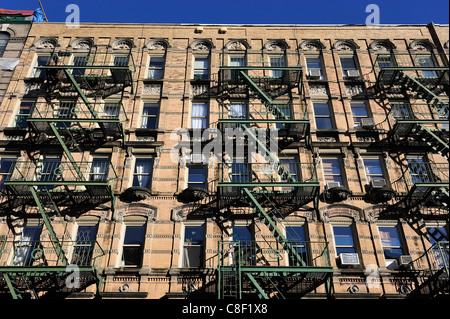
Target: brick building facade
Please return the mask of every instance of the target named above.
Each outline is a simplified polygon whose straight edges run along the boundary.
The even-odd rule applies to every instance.
[[[448,26],[437,25],[349,26],[286,26],[102,24],[81,24],[79,28],[68,28],[64,23],[34,23],[0,108],[2,195],[0,215],[0,273],[0,290],[7,296],[19,297],[49,295],[77,298],[246,298],[254,295],[263,298],[402,298],[448,294],[448,248]],[[193,139],[183,144],[188,149],[213,141],[207,129],[243,128],[249,136],[242,140],[247,150],[253,137],[250,128],[277,130],[278,154],[266,152],[265,142],[255,142],[273,163],[265,167],[253,154],[218,163],[208,154],[181,157],[181,152],[172,152],[180,143],[179,127]],[[423,262],[432,255],[438,261],[431,265]],[[217,144],[221,155],[227,136]],[[71,268],[80,270],[81,276],[75,278]],[[196,140],[195,131],[204,135]]]

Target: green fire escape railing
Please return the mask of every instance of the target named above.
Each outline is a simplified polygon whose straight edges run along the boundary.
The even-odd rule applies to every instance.
[[[294,163],[283,163],[278,156],[279,149],[272,150],[267,139],[260,139],[257,131],[262,124],[265,130],[297,127],[302,136],[296,134],[296,138],[305,138],[306,146],[310,150],[309,121],[305,107],[303,114],[300,108],[295,110],[291,101],[290,91],[297,87],[302,93],[302,68],[298,65],[290,67],[278,66],[265,66],[261,56],[256,60],[263,63],[255,66],[222,66],[219,72],[219,91],[233,94],[233,89],[245,87],[251,96],[260,102],[251,102],[238,106],[222,102],[219,114],[219,128],[239,128],[247,138],[249,143],[255,143],[269,162],[265,163],[219,163],[219,196],[235,193],[246,200],[256,215],[268,228],[276,240],[276,246],[284,251],[289,264],[282,268],[291,274],[311,269],[293,244],[289,242],[277,225],[276,218],[284,217],[277,208],[277,204],[270,198],[279,194],[293,194],[308,197],[316,203],[319,186],[314,164],[309,164],[307,174],[303,168],[306,164]],[[271,277],[280,275],[280,269],[267,265],[266,269],[252,270],[241,265],[242,259],[236,263],[240,266],[228,268],[222,263],[222,258],[219,258],[219,299],[227,296],[226,290],[231,291],[234,297],[241,298],[244,279],[255,288],[260,298],[268,299],[270,296],[266,290],[277,291],[276,296],[284,297],[273,281],[266,287],[268,281]],[[249,244],[244,248],[238,241],[237,246],[240,252],[256,243]],[[283,95],[289,100],[277,99]],[[324,272],[330,272],[328,267]]]

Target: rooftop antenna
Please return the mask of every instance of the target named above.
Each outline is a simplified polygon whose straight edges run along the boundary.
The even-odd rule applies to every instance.
[[[44,18],[45,22],[49,22],[48,21],[47,17],[43,8],[43,6],[41,2],[41,0],[39,0],[39,4],[42,11],[44,15]]]

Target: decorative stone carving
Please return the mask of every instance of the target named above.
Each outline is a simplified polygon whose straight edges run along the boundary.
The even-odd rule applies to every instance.
[[[155,40],[151,40],[147,45],[148,50],[164,51],[170,46],[167,40],[163,39],[153,39]]]
[[[282,40],[273,40],[275,41],[270,41],[264,45],[264,49],[268,51],[283,51],[287,49],[288,47],[286,43]]]
[[[143,94],[160,95],[161,93],[161,84],[149,83],[144,83],[143,88]]]
[[[207,40],[197,40],[192,43],[190,47],[194,50],[199,51],[208,51],[212,49],[214,47],[211,41]]]
[[[388,52],[396,48],[395,47],[389,40],[374,40],[369,46],[370,49],[376,51]]]
[[[434,45],[430,42],[427,40],[416,40],[412,42],[409,44],[410,49],[417,51],[432,51],[434,47]]]
[[[353,40],[340,40],[335,43],[334,42],[333,49],[334,49],[338,51],[353,51],[360,48],[359,47]]]
[[[114,41],[111,45],[111,47],[115,50],[131,50],[132,46],[133,48],[133,44],[132,40],[126,39],[121,39]]]
[[[326,95],[328,94],[327,87],[325,84],[310,84],[310,94],[313,95]]]
[[[41,38],[35,43],[35,47],[39,49],[54,49],[58,44],[58,40],[55,38]]]
[[[248,44],[244,41],[239,40],[235,40],[228,42],[224,47],[230,51],[244,51],[248,49],[249,48]]]
[[[331,204],[320,210],[320,214],[325,222],[329,222],[329,219],[335,217],[347,217],[353,219],[357,223],[362,222],[364,217],[362,210],[354,206],[349,205],[345,204]]]
[[[92,39],[86,38],[82,38],[74,41],[71,46],[75,49],[88,50],[95,45]]]
[[[364,90],[362,85],[356,84],[348,84],[350,85],[345,85],[346,93],[347,95],[352,96],[362,95],[364,94]]]
[[[209,85],[207,84],[194,84],[192,85],[191,86],[191,91],[193,95],[199,95],[204,94],[209,92]]]
[[[320,51],[326,48],[325,47],[320,41],[321,40],[305,40],[307,41],[303,41],[300,45],[300,49],[306,51]]]

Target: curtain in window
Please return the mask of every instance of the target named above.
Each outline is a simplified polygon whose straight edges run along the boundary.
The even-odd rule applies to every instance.
[[[245,118],[246,116],[246,105],[244,104],[232,104],[231,107],[231,118]]]
[[[107,178],[110,160],[105,158],[106,159],[94,159],[92,165],[90,179],[92,181],[105,181]]]
[[[148,78],[151,79],[161,79],[163,78],[164,68],[164,58],[162,57],[152,57],[150,61]]]
[[[207,105],[205,104],[193,104],[192,109],[192,128],[195,129],[203,129],[207,127],[206,119],[207,115]]]
[[[23,230],[20,241],[16,243],[16,249],[14,255],[13,262],[12,260],[13,266],[29,266],[33,263],[32,252],[38,245],[39,240],[42,229],[42,226],[26,226]]]
[[[153,166],[153,160],[151,159],[137,159],[135,165],[135,174],[133,184],[133,186],[149,188],[150,187],[152,166]]]

